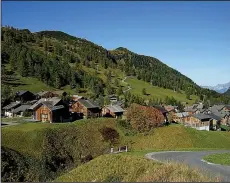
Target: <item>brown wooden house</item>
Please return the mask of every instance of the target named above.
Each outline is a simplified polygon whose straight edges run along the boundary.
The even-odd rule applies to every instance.
[[[71,112],[73,113],[77,113],[85,118],[89,118],[100,117],[101,115],[101,110],[99,106],[100,105],[95,104],[92,100],[88,99],[80,98],[82,99],[78,99],[75,103],[73,103],[70,109]]]
[[[42,98],[37,102],[29,108],[29,109],[33,111],[33,119],[44,122],[61,122],[65,121],[69,119],[69,109],[67,105],[60,99],[56,97],[52,97],[54,98],[47,98],[49,99],[43,98]]]
[[[35,100],[35,95],[29,91],[18,91],[17,93],[16,91],[15,100],[15,101],[19,101],[23,103],[30,101]]]
[[[195,114],[190,117],[190,121],[187,121],[185,124],[193,128],[196,128],[198,130],[205,130],[209,131],[210,130],[210,126],[212,118],[210,115],[199,113],[200,114]]]
[[[50,91],[42,91],[36,94],[36,99],[47,98],[57,97],[59,96],[55,93]]]
[[[108,105],[104,107],[103,107],[102,111],[102,115],[106,117],[112,117],[117,118],[122,117],[123,114],[125,110],[120,107],[122,106],[116,105]]]

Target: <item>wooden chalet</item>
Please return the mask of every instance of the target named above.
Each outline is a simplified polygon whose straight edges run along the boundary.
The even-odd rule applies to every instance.
[[[199,114],[195,114],[190,117],[190,120],[185,123],[186,125],[196,129],[199,130],[205,130],[209,131],[210,129],[210,123],[212,118],[211,116],[206,114],[201,114],[201,113]]]
[[[21,102],[17,101],[16,102],[12,102],[4,107],[2,108],[4,112],[4,116],[9,117],[13,117],[13,110],[20,106],[21,104]]]
[[[178,112],[180,113],[175,113],[172,118],[172,121],[178,123],[182,123],[183,124],[189,121],[190,121],[190,117],[188,112]]]
[[[42,92],[38,92],[36,95],[36,99],[47,98],[57,97],[59,96],[55,93],[50,91],[40,91]]]
[[[102,115],[105,117],[112,117],[117,118],[122,117],[123,114],[125,110],[120,107],[122,106],[116,105],[108,105],[104,107],[103,107],[102,111]]]
[[[81,116],[85,118],[91,118],[100,117],[101,115],[101,110],[99,106],[100,105],[98,105],[91,100],[89,99],[81,98],[79,99],[74,103],[72,105],[70,109],[71,112],[74,113],[78,113],[80,117]]]
[[[184,111],[189,113],[189,115],[192,115],[200,112],[197,112],[200,110],[198,110],[196,105],[191,105],[193,106],[188,106],[184,108]]]
[[[29,108],[29,109],[33,111],[33,119],[36,120],[44,122],[52,122],[50,123],[57,122],[62,122],[67,120],[68,122],[69,118],[69,109],[67,105],[60,99],[56,97],[51,97],[53,98],[42,98],[37,102]]]
[[[23,103],[30,101],[35,100],[35,98],[36,98],[34,94],[29,91],[18,91],[17,93],[16,91],[15,100],[15,101],[19,101]]]

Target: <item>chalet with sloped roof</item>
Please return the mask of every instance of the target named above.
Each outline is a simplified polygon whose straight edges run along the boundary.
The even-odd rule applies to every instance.
[[[100,117],[101,115],[101,110],[100,106],[91,100],[90,99],[82,98],[81,98],[76,101],[76,102],[72,104],[70,111],[73,113],[78,113],[80,117],[81,116],[85,118],[91,118]]]
[[[25,103],[29,101],[35,100],[35,96],[32,92],[28,91],[18,91],[17,93],[16,91],[15,97],[15,101],[19,101],[23,103]]]
[[[62,99],[55,97],[51,97],[53,98],[42,98],[30,107],[29,109],[33,111],[33,119],[44,122],[52,122],[50,123],[57,122],[61,122],[65,121],[69,119],[69,109],[67,105],[62,101]]]
[[[4,115],[8,117],[13,117],[13,110],[21,105],[21,102],[17,101],[16,102],[12,102],[4,107],[2,108],[4,112]]]
[[[104,106],[102,110],[102,115],[105,117],[113,117],[118,118],[122,117],[123,114],[125,110],[118,105],[106,105],[108,106]]]

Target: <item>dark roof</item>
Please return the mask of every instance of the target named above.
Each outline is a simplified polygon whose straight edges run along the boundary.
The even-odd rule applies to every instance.
[[[217,121],[221,120],[221,117],[216,115],[212,113],[210,114],[208,114],[211,118],[217,120]]]
[[[13,113],[23,112],[27,110],[32,106],[30,105],[22,105],[18,107],[13,110]]]
[[[200,113],[198,114],[194,114],[193,117],[194,117],[201,120],[206,119],[211,119],[211,117],[209,115]]]
[[[158,106],[152,106],[157,109],[161,112],[164,113],[168,113],[168,112],[164,107]]]
[[[32,94],[34,94],[32,92],[28,91],[17,91],[16,94],[17,96],[21,96],[28,92]]]
[[[78,101],[84,106],[87,108],[99,108],[99,105],[98,105],[94,102],[89,99],[79,99]]]
[[[16,95],[20,96],[29,91],[18,91],[17,90]]]
[[[11,102],[11,103],[4,107],[2,108],[5,110],[7,110],[15,108],[20,105],[21,105],[20,102]]]

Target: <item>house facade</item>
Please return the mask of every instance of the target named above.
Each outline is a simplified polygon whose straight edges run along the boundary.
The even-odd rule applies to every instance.
[[[75,103],[72,104],[70,111],[73,113],[78,113],[79,115],[84,117],[85,118],[93,118],[100,117],[101,115],[101,111],[100,107],[91,100],[90,99],[80,98],[82,99],[78,99]]]
[[[43,98],[42,98],[36,103],[29,108],[29,109],[33,111],[33,119],[38,121],[47,122],[52,122],[50,123],[57,122],[62,122],[67,120],[68,122],[69,118],[69,109],[67,105],[60,99],[56,97],[52,97],[54,98],[47,98],[49,99]]]
[[[210,122],[212,118],[208,115],[204,114],[195,114],[190,117],[189,121],[185,122],[185,125],[196,129],[199,130],[204,130],[209,131],[210,129]]]

